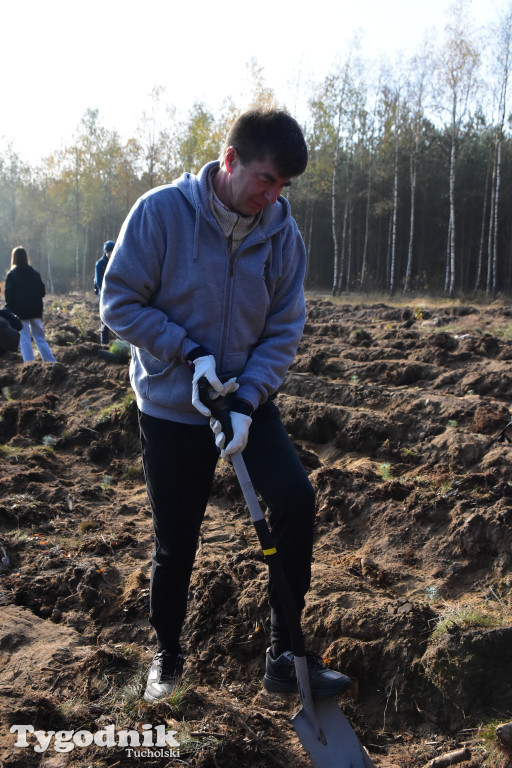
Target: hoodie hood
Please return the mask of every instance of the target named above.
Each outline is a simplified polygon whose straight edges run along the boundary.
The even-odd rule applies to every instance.
[[[214,161],[204,166],[197,176],[189,173],[185,173],[173,183],[189,203],[196,211],[196,220],[194,238],[195,243],[194,252],[194,261],[197,257],[197,248],[200,226],[200,219],[202,218],[214,226],[218,227],[215,217],[210,208],[208,197],[208,176],[211,170],[219,168],[219,161]],[[274,236],[284,227],[291,214],[290,206],[286,198],[280,196],[275,203],[263,209],[259,224],[247,239],[249,243],[259,242]]]

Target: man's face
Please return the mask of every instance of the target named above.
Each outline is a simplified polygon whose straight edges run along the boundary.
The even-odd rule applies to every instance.
[[[269,205],[274,204],[284,188],[290,185],[290,179],[279,177],[272,163],[268,160],[255,160],[244,166],[241,162],[239,156],[234,148],[229,148],[224,161],[226,170],[229,175],[228,200],[227,204],[229,208],[245,216],[254,215]]]

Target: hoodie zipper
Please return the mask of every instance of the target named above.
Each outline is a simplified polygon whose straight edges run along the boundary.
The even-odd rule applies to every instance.
[[[227,240],[230,262],[230,271],[229,275],[231,279],[232,278],[234,273],[234,255],[232,251],[232,247],[233,237],[232,233],[228,236]]]
[[[224,359],[227,346],[228,324],[228,320],[231,311],[232,291],[235,263],[240,254],[240,250],[243,250],[246,240],[240,245],[234,253],[232,253],[232,248],[233,237],[232,233],[226,238],[229,260],[229,278],[227,286],[226,300],[225,304],[223,322],[223,331],[221,339],[218,364],[221,363],[221,374],[233,376],[233,372],[224,370],[225,361]]]
[[[228,373],[223,370],[225,363],[224,358],[227,346],[228,324],[228,319],[230,314],[231,308],[232,281],[234,274],[234,270],[235,254],[232,253],[232,247],[233,237],[231,233],[226,240],[228,250],[229,262],[229,277],[227,287],[226,299],[224,308],[223,329],[221,340],[219,356],[221,365],[221,373]]]

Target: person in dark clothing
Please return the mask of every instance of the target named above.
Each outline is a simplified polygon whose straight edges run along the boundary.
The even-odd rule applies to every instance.
[[[188,172],[171,184],[147,192],[135,205],[124,223],[105,274],[100,309],[102,318],[118,336],[132,344],[131,380],[137,399],[144,470],[154,527],[149,619],[156,632],[157,651],[149,671],[144,699],[154,702],[171,694],[181,678],[184,661],[181,637],[197,544],[219,454],[225,458],[241,450],[253,483],[269,510],[269,522],[298,612],[302,612],[310,582],[316,495],[281,420],[275,396],[295,356],[305,323],[304,278],[307,252],[283,190],[306,169],[307,149],[300,126],[284,111],[262,108],[243,113],[230,128],[220,160],[206,164],[197,176]],[[271,645],[267,650],[263,686],[274,692],[292,692],[298,689],[285,614],[270,574],[269,587]],[[210,424],[211,413],[199,399],[198,383],[203,376],[219,394],[236,394],[229,408],[234,437],[229,441]],[[352,684],[347,676],[327,668],[318,655],[307,651],[312,694],[322,698],[342,693]]]
[[[115,245],[114,241],[109,240],[105,242],[103,256],[96,262],[95,269],[95,273],[94,286],[95,292],[101,301],[101,293],[105,271],[110,257],[113,251]],[[100,333],[100,341],[101,345],[109,345],[110,339],[110,329],[101,318]]]
[[[42,324],[43,304],[43,298],[45,294],[45,287],[40,275],[29,263],[27,252],[23,247],[18,246],[13,249],[11,257],[11,268],[7,275],[5,283],[5,292],[6,308],[19,317],[22,322],[23,326],[20,332],[20,350],[24,362],[32,361],[34,357],[31,334],[43,361],[56,362],[52,352],[46,340]]]
[[[10,351],[15,351],[18,349],[20,340],[20,330],[22,329],[23,325],[20,319],[7,309],[0,309],[0,355]]]

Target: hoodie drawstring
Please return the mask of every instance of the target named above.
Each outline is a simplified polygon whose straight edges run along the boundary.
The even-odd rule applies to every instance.
[[[198,259],[199,251],[199,231],[201,215],[201,211],[198,205],[195,209],[194,239],[193,246],[193,260],[195,263]]]

